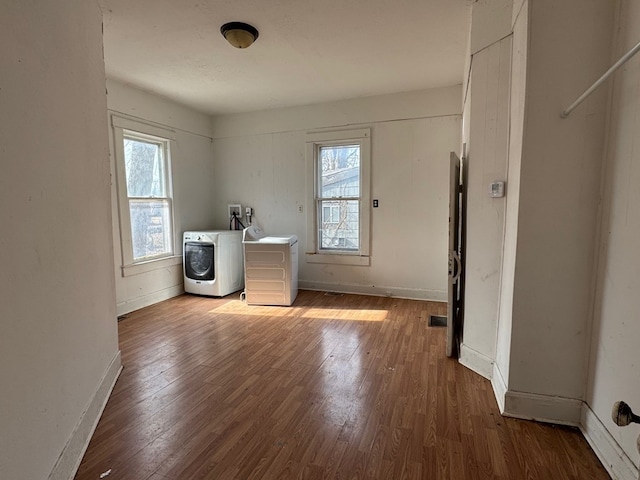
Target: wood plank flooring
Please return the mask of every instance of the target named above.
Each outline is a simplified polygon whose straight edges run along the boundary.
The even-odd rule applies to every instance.
[[[445,304],[397,299],[301,291],[293,307],[246,306],[234,295],[220,299],[184,295],[138,311],[118,323],[124,368],[76,475],[76,480],[93,479],[110,470],[107,480],[226,479],[555,479],[606,479],[610,478],[578,430],[506,418],[500,416],[489,382],[444,356],[445,328],[428,326],[429,314],[445,315]]]

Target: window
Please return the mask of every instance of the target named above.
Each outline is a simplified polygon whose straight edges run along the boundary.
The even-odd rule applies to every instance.
[[[113,115],[112,120],[114,134],[120,227],[124,276],[128,267],[174,257],[173,205],[172,200],[170,160],[171,144],[171,131],[151,126]]]
[[[318,182],[316,198],[318,209],[323,211],[322,220],[318,226],[318,244],[320,250],[346,250],[357,251],[359,247],[359,222],[360,182],[360,144],[352,145],[334,145],[330,146],[318,145],[318,159],[316,165]],[[339,238],[346,239],[342,244],[337,243]]]
[[[130,131],[124,131],[123,138],[126,181],[133,251],[133,262],[139,262],[172,254],[172,229],[171,200],[168,187],[167,170],[168,149],[167,140],[146,136]]]
[[[308,180],[310,195],[308,199],[309,208],[313,210],[308,218],[308,244],[307,261],[319,263],[333,263],[359,265],[369,265],[369,195],[370,129],[314,133],[307,135]]]

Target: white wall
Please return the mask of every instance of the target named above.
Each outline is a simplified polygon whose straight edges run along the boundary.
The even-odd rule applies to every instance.
[[[500,122],[501,62],[500,44],[490,44],[491,28],[500,37],[502,12],[499,2],[474,4],[471,40],[482,47],[473,53],[471,82],[464,107],[464,133],[469,155],[466,317],[461,362],[483,374],[484,347],[493,366],[492,381],[501,410],[509,415],[578,425],[614,479],[638,479],[637,426],[618,428],[609,417],[614,401],[625,400],[638,410],[640,375],[636,366],[640,329],[637,321],[640,264],[634,250],[640,242],[640,194],[635,186],[640,180],[636,118],[639,112],[640,57],[634,59],[615,76],[609,109],[610,125],[606,127],[607,84],[563,121],[558,115],[612,63],[635,44],[640,36],[640,7],[631,0],[623,0],[614,26],[613,16],[617,1],[561,2],[515,0],[511,17],[513,33],[508,122]],[[496,141],[503,128],[508,128],[508,173],[504,238],[498,296],[483,280],[494,260],[490,237],[499,231],[500,207],[492,210],[483,206],[482,174],[494,174],[501,143]],[[495,356],[490,356],[491,335],[496,333],[487,315],[498,298],[498,318]],[[613,30],[617,39],[612,56],[609,51]]]
[[[640,429],[638,424],[619,429],[610,419],[611,405],[618,400],[626,400],[636,412],[640,411],[640,297],[640,254],[637,249],[640,244],[640,165],[640,125],[637,120],[640,110],[640,56],[636,55],[614,76],[603,197],[601,234],[593,331],[591,344],[589,376],[586,402],[601,424],[622,448],[637,468],[638,462],[636,442]],[[640,38],[640,4],[632,0],[623,0],[621,4],[617,34],[613,57],[616,60],[633,47]]]
[[[503,246],[506,197],[494,198],[489,197],[489,186],[492,181],[507,181],[507,169],[509,126],[509,107],[512,45],[511,30],[511,0],[478,2],[473,5],[471,32],[470,61],[471,70],[469,88],[465,106],[464,116],[469,132],[464,136],[467,148],[467,197],[465,273],[465,307],[463,340],[460,353],[460,362],[486,377],[491,378],[495,352],[501,265]]]
[[[218,223],[227,222],[227,203],[238,203],[255,208],[255,221],[268,233],[294,233],[300,238],[300,287],[439,300],[446,299],[447,273],[448,166],[449,151],[458,151],[460,135],[460,86],[448,88],[360,99],[273,111],[216,117],[213,122],[215,177],[215,213]],[[306,247],[306,215],[311,207],[305,203],[306,189],[305,137],[308,131],[324,128],[343,128],[356,125],[370,126],[372,130],[371,199],[379,199],[380,207],[372,210],[372,228],[371,267],[309,264],[303,258]],[[303,213],[298,212],[298,205],[303,205]]]
[[[70,478],[119,370],[113,264],[104,67],[102,59],[101,13],[96,2],[65,0],[54,2],[25,2],[15,0],[0,4],[0,156],[3,165],[0,180],[0,253],[2,264],[0,279],[0,479]]]
[[[499,297],[495,363],[492,378],[492,383],[501,411],[504,411],[506,393],[509,387],[511,350],[511,341],[513,318],[513,295],[516,258],[516,248],[518,240],[518,218],[520,195],[520,185],[523,139],[525,124],[525,99],[526,95],[529,25],[528,0],[523,2],[514,2],[512,51],[510,91],[510,109],[508,163],[508,171],[506,191],[505,226]]]
[[[549,0],[530,2],[529,36],[525,123],[520,179],[517,252],[514,284],[510,387],[514,391],[578,399],[583,398],[586,368],[585,359],[587,340],[597,213],[600,187],[599,178],[603,153],[606,104],[606,91],[598,91],[566,120],[560,117],[563,106],[572,102],[609,64],[614,4],[600,0],[556,2]]]
[[[208,116],[149,93],[109,80],[107,84],[108,89],[107,102],[110,113],[123,114],[132,118],[166,127],[174,130],[175,140],[171,154],[175,237],[175,254],[179,256],[182,252],[181,240],[183,231],[218,228],[222,226],[214,224],[213,203],[214,184],[212,162],[211,120]],[[112,186],[113,230],[115,257],[117,311],[120,315],[174,296],[183,292],[182,262],[177,258],[175,264],[126,277],[122,275],[122,258],[119,227],[116,183],[115,179]],[[112,178],[116,179],[113,150],[114,146],[112,133],[110,129],[111,166]]]
[[[472,15],[472,23],[470,33],[470,53],[474,55],[501,40],[511,35],[512,29],[512,22],[513,0],[478,0],[473,4]]]
[[[607,95],[600,91],[568,119],[561,119],[560,112],[608,66],[614,4],[593,0],[589,2],[514,1],[511,14],[503,7],[511,2],[475,3],[471,33],[472,73],[465,114],[469,129],[469,154],[465,321],[461,362],[492,378],[500,408],[509,415],[578,424],[585,387],[587,345],[589,338],[589,307],[592,302],[595,241]],[[489,200],[486,191],[491,180],[507,178],[506,201]],[[505,34],[504,24],[512,22],[513,44]],[[492,30],[497,42],[490,44]],[[494,360],[493,373],[488,366]]]

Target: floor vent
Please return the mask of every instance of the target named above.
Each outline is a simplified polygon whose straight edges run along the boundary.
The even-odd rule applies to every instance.
[[[438,327],[446,327],[447,325],[447,317],[445,316],[434,315],[430,315],[429,320],[429,326]]]

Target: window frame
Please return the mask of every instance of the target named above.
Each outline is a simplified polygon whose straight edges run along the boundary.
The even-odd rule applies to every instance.
[[[182,259],[181,255],[176,255],[177,241],[175,227],[171,152],[175,150],[175,131],[116,115],[111,115],[111,122],[113,130],[117,196],[119,229],[122,259],[121,270],[124,277],[178,264]],[[129,197],[127,189],[124,142],[125,138],[131,138],[161,144],[163,149],[164,178],[165,188],[164,197],[151,197],[168,202],[169,206],[169,225],[171,230],[169,237],[171,242],[170,251],[164,254],[147,257],[138,260],[134,260],[130,208],[130,200],[140,197]]]
[[[308,133],[306,138],[307,182],[307,241],[305,258],[308,263],[319,263],[370,266],[370,177],[371,165],[370,128],[357,129]],[[321,147],[343,146],[358,145],[360,149],[360,163],[359,176],[360,180],[359,211],[359,244],[358,249],[321,249],[319,245],[319,221],[322,221],[322,212],[320,212],[319,181],[319,152]]]

